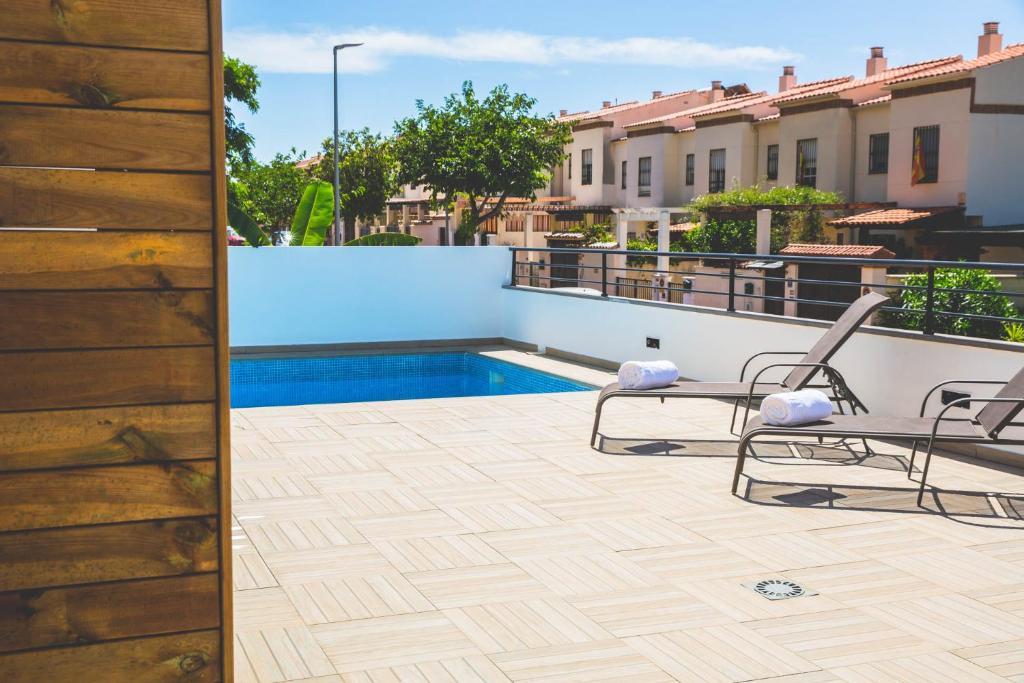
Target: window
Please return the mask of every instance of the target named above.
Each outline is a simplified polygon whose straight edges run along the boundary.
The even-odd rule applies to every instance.
[[[567,158],[568,166],[568,179],[571,180],[572,178],[572,171],[573,163],[572,154],[570,153]]]
[[[621,161],[621,189],[626,189],[627,185],[627,161]]]
[[[649,197],[651,193],[651,157],[641,157],[638,161],[638,197]]]
[[[694,186],[695,170],[695,154],[686,154],[685,167],[685,186]]]
[[[585,149],[581,151],[581,185],[588,185],[592,184],[593,174],[593,149]]]
[[[914,127],[911,185],[915,185],[919,183],[935,183],[938,179],[939,145],[939,126]]]
[[[711,149],[709,157],[709,192],[713,193],[725,191],[726,157],[726,149]]]
[[[796,181],[796,185],[813,188],[816,187],[817,161],[817,156],[816,152],[817,144],[817,139],[805,139],[797,141],[797,158]]]
[[[779,144],[772,144],[767,146],[767,154],[766,175],[768,180],[778,180],[778,168]]]
[[[889,133],[881,133],[869,135],[869,147],[868,174],[886,174],[888,170]]]

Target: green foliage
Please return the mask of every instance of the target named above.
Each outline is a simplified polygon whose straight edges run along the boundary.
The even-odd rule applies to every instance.
[[[236,202],[241,209],[274,237],[289,229],[292,217],[310,178],[306,172],[295,167],[296,162],[304,156],[293,149],[287,154],[278,154],[267,164],[255,162],[238,168],[233,178],[237,195]]]
[[[253,162],[252,149],[255,141],[242,124],[237,121],[230,103],[236,101],[242,104],[252,113],[256,113],[260,106],[256,95],[261,83],[255,68],[236,58],[224,56],[224,98],[226,147],[229,166],[234,170],[240,166],[249,164]]]
[[[385,232],[381,233],[370,234],[345,243],[344,246],[416,246],[423,240],[418,237],[402,233],[389,233]]]
[[[291,246],[323,246],[325,239],[326,233],[333,223],[333,188],[331,184],[321,181],[315,181],[307,186],[297,207],[291,226]]]
[[[396,194],[399,187],[397,179],[398,169],[392,140],[365,128],[358,131],[339,131],[339,186],[340,210],[345,226],[345,233],[348,238],[354,238],[355,220],[369,220],[383,213],[388,199]],[[315,172],[316,177],[333,185],[334,178],[333,159],[334,139],[330,137],[324,140],[321,151],[322,159]]]
[[[684,243],[687,251],[707,253],[754,253],[756,244],[756,226],[753,221],[745,220],[709,220],[705,224],[686,233]]]
[[[724,192],[701,195],[693,199],[691,207],[700,211],[722,206],[790,205],[813,204],[831,204],[843,202],[841,194],[802,186],[781,186],[762,191],[758,185],[748,187],[736,187]]]
[[[228,223],[240,236],[244,238],[249,245],[255,247],[271,245],[271,240],[261,228],[256,221],[234,202],[229,202],[227,206]]]
[[[614,241],[614,235],[611,230],[610,223],[595,223],[591,225],[582,227],[579,231],[583,234],[582,240],[584,245],[589,245],[597,243],[605,243]]]
[[[564,148],[571,138],[569,125],[555,121],[554,116],[540,116],[533,113],[536,100],[522,93],[510,93],[507,84],[496,87],[481,101],[471,83],[467,81],[460,92],[448,96],[440,107],[417,102],[417,116],[398,121],[395,126],[396,155],[400,164],[399,182],[428,187],[435,201],[440,194],[449,200],[461,194],[467,198],[469,219],[458,230],[475,232],[481,223],[501,213],[507,197],[534,197],[536,190],[547,185],[551,168],[562,162]]]
[[[1020,323],[1004,323],[1003,327],[1004,331],[1003,339],[1015,343],[1024,343],[1024,324]]]
[[[939,312],[959,313],[1014,318],[1019,316],[1009,296],[998,294],[1002,289],[1001,283],[987,271],[981,269],[949,268],[935,270],[934,311]],[[899,312],[885,313],[884,318],[886,325],[913,330],[923,330],[925,316],[927,274],[915,273],[905,277],[903,285],[922,289],[901,289],[893,295],[894,305],[903,309]],[[999,339],[1007,331],[1001,322],[935,314],[934,319],[935,332],[956,335]],[[980,293],[951,292],[950,290],[973,290]]]

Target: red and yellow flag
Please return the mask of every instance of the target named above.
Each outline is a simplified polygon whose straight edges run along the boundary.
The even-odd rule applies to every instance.
[[[921,138],[919,132],[915,132],[913,150],[911,185],[915,185],[924,180],[926,176],[924,156],[922,147]]]

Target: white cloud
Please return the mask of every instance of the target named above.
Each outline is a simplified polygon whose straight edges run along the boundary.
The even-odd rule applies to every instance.
[[[760,46],[720,46],[687,38],[631,37],[616,40],[576,36],[551,36],[508,31],[464,31],[441,35],[375,28],[370,27],[337,33],[319,32],[282,32],[248,29],[229,31],[225,40],[227,52],[255,65],[262,71],[285,73],[328,73],[332,70],[331,45],[348,42],[365,43],[362,47],[344,51],[338,68],[345,73],[370,73],[384,70],[397,58],[421,58],[478,62],[493,62],[536,65],[563,65],[573,63],[605,63],[683,67],[759,67],[776,65],[794,60],[798,55],[785,49]]]

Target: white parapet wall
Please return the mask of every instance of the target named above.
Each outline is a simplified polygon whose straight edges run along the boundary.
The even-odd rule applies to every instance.
[[[512,258],[506,248],[416,247],[286,248],[229,248],[229,334],[232,348],[248,347],[502,338],[502,285],[507,283]]]

